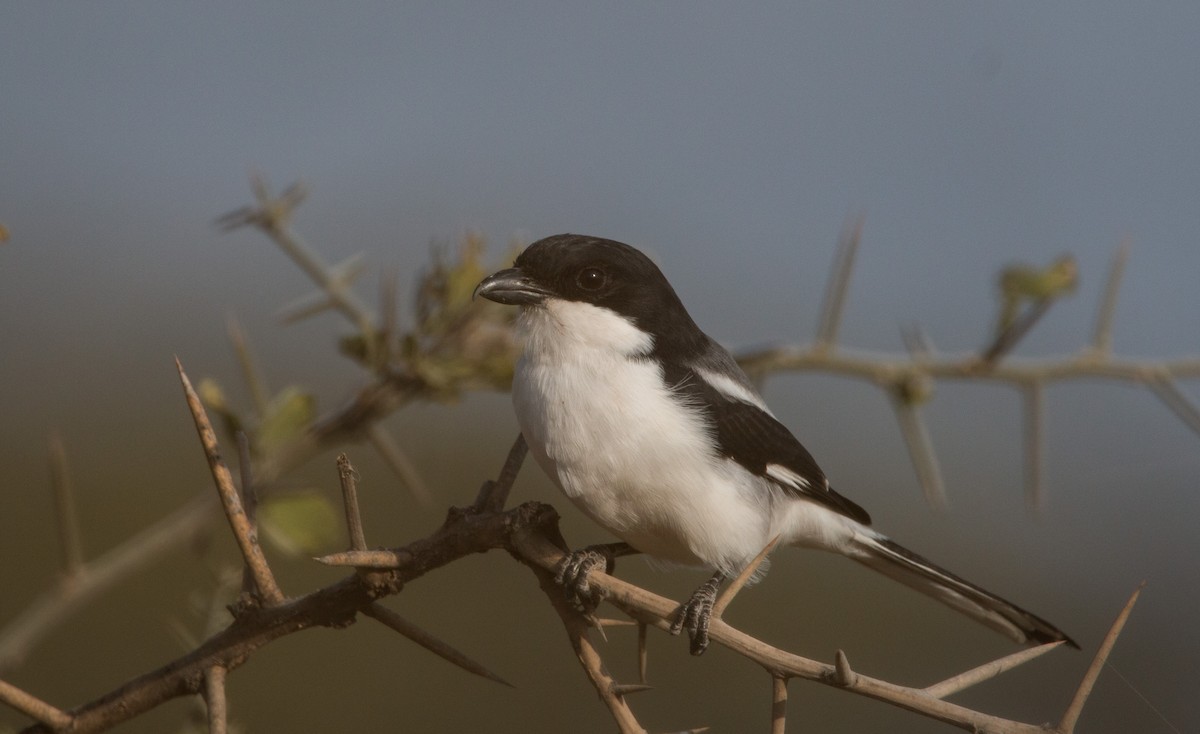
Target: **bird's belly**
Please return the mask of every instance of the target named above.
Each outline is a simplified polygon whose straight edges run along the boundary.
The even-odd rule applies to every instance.
[[[749,486],[748,475],[713,450],[713,440],[693,410],[662,389],[658,367],[650,360],[604,359],[541,361],[524,358],[518,366],[513,396],[519,422],[535,459],[560,488],[585,514],[641,552],[675,563],[736,571],[768,542],[770,493],[761,486]]]

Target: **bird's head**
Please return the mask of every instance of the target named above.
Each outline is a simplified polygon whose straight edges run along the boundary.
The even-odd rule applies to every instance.
[[[502,270],[484,279],[475,290],[475,295],[507,305],[538,306],[550,299],[578,302],[609,309],[637,322],[642,322],[663,311],[683,310],[678,298],[657,266],[641,252],[627,244],[600,238],[562,233],[530,244],[516,259],[513,267]]]

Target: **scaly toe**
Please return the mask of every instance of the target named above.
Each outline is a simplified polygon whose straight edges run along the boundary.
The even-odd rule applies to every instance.
[[[608,568],[612,562],[608,555],[593,548],[585,548],[571,553],[562,560],[556,573],[555,581],[562,586],[569,600],[582,611],[589,613],[595,609],[603,599],[603,593],[598,589],[592,587],[588,580],[588,574],[596,567]]]
[[[671,634],[677,634],[684,629],[688,630],[690,641],[690,651],[692,655],[702,655],[709,645],[709,628],[716,597],[722,578],[718,575],[710,579],[698,588],[690,598],[680,608],[670,628]]]

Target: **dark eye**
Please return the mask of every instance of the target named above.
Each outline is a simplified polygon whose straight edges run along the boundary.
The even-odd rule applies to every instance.
[[[588,291],[594,291],[603,287],[607,284],[608,280],[607,274],[601,269],[597,267],[587,267],[580,271],[576,278],[577,285],[582,289]]]

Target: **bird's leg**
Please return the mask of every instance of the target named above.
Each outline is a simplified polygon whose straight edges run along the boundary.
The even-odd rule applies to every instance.
[[[708,631],[718,590],[725,579],[725,574],[716,571],[713,576],[698,588],[686,603],[681,606],[670,628],[671,634],[679,634],[683,629],[687,628],[691,642],[690,650],[692,655],[702,655],[709,644]]]
[[[602,590],[591,586],[588,581],[588,574],[598,566],[603,565],[605,573],[611,574],[615,568],[615,558],[640,552],[623,542],[593,545],[569,553],[559,564],[554,581],[562,586],[568,598],[582,611],[591,614],[603,599]]]

